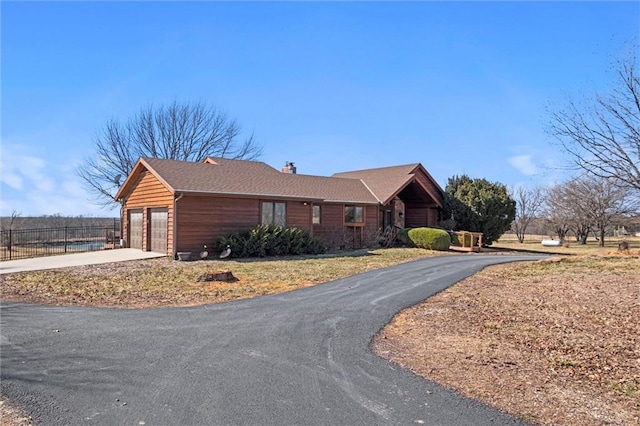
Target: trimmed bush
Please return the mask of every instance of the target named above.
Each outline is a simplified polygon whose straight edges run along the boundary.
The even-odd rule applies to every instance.
[[[408,231],[408,237],[416,247],[433,250],[444,251],[448,250],[451,244],[451,238],[446,230],[431,228],[426,228],[413,228]]]
[[[242,231],[218,238],[216,242],[218,251],[223,251],[227,245],[231,247],[231,256],[236,258],[276,256],[283,255],[318,254],[324,253],[327,250],[322,241],[312,236],[308,230],[295,227],[285,228],[273,225],[260,225],[250,230]]]

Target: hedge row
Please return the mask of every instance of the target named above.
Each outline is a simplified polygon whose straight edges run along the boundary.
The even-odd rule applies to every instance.
[[[231,249],[231,256],[236,258],[253,257],[260,257],[284,255],[317,254],[325,253],[326,248],[323,242],[318,239],[313,237],[308,230],[295,227],[285,228],[279,226],[269,225],[260,225],[252,229],[234,233],[229,235],[220,237],[216,242],[218,251],[223,251],[228,245]]]

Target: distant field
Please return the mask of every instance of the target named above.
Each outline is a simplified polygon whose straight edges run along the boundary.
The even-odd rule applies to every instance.
[[[626,241],[629,245],[630,250],[640,250],[640,237],[609,237],[605,238],[605,247],[598,247],[598,241],[593,238],[589,238],[586,245],[579,244],[572,236],[565,240],[565,245],[561,247],[545,247],[540,244],[543,239],[550,239],[545,235],[527,235],[523,243],[519,243],[515,235],[511,234],[507,234],[502,236],[498,241],[493,243],[490,248],[505,250],[526,251],[532,251],[546,253],[573,255],[590,254],[599,254],[617,251],[619,242]]]

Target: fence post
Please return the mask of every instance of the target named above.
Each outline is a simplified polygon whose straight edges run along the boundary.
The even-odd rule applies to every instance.
[[[13,259],[12,258],[12,230],[10,227],[9,232],[9,239],[8,246],[9,256],[9,260]]]
[[[66,255],[67,251],[67,226],[65,226],[64,229],[64,252]]]

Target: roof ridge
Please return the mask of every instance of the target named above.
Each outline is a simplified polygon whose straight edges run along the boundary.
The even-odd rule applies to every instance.
[[[371,189],[366,183],[363,179],[359,179],[359,181],[363,183],[363,184],[366,188],[376,199],[379,203],[383,204],[383,202]]]
[[[379,167],[364,169],[347,171],[334,173],[334,175],[339,174],[358,173],[365,172],[382,170],[386,169],[401,168],[410,167],[408,166],[415,167],[416,167],[422,164],[418,162],[416,163],[410,163],[399,165],[387,166]]]

